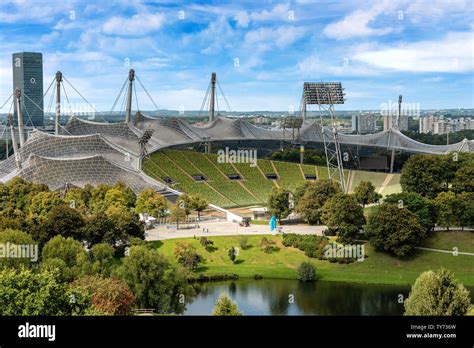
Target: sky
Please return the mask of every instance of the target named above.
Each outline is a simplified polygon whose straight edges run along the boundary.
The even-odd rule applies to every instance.
[[[109,111],[131,67],[160,109],[199,110],[209,83],[211,72],[215,72],[232,111],[277,110],[287,111],[298,110],[304,81],[340,81],[345,89],[346,101],[344,105],[336,105],[338,110],[378,110],[388,103],[396,103],[401,93],[405,103],[412,103],[422,109],[474,108],[474,2],[470,0],[425,0],[329,1],[325,0],[263,1],[113,1],[60,0],[56,1],[1,0],[0,9],[0,107],[12,91],[11,55],[15,52],[30,51],[43,53],[45,92],[58,69],[98,110]],[[137,86],[138,105],[141,110],[155,110],[154,106],[143,90]],[[72,104],[82,102],[72,91],[69,96]],[[223,99],[219,95],[219,109],[228,110]]]

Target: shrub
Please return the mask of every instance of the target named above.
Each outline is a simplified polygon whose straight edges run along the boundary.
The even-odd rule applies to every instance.
[[[316,270],[314,266],[310,263],[306,261],[302,262],[298,268],[298,279],[301,281],[315,281],[316,279]]]
[[[275,242],[263,236],[260,242],[260,246],[266,253],[270,253],[275,250],[276,250],[275,243]]]
[[[250,248],[251,246],[248,240],[248,237],[246,236],[241,236],[239,239],[239,245],[242,250],[245,250]]]

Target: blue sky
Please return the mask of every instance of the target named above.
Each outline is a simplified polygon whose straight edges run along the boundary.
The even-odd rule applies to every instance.
[[[301,0],[283,2],[275,1],[65,1],[4,1],[0,5],[0,102],[4,101],[12,90],[11,53],[21,51],[38,51],[44,54],[45,90],[58,69],[100,110],[109,110],[131,66],[160,107],[170,109],[199,110],[207,87],[211,71],[215,71],[232,110],[283,110],[298,109],[303,81],[342,81],[347,99],[341,110],[378,109],[389,101],[396,102],[399,94],[404,95],[404,101],[419,104],[421,109],[474,107],[474,12],[472,0],[315,1]],[[139,91],[140,109],[155,109],[144,93]]]

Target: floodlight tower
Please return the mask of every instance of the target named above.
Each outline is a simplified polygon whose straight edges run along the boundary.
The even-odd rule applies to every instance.
[[[215,121],[214,120],[215,114],[215,110],[216,90],[216,73],[212,71],[210,84],[211,86],[210,103],[209,118],[209,122]]]
[[[148,156],[148,152],[146,147],[152,136],[154,132],[154,129],[147,129],[147,131],[146,129],[140,138],[139,138],[138,142],[140,150],[140,154],[139,159],[140,163],[139,164],[139,168],[141,168],[141,163],[143,159],[147,156]]]
[[[332,131],[327,134],[323,122],[323,118],[321,112],[320,115],[321,137],[323,141],[325,152],[329,179],[333,180],[339,183],[343,192],[347,192],[344,174],[343,165],[334,112],[334,104],[344,104],[344,95],[342,86],[340,82],[312,83],[305,82],[304,86],[301,115],[305,117],[307,105],[318,105],[320,111],[327,111],[331,119]]]

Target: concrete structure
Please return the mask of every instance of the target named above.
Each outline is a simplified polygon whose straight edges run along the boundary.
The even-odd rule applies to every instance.
[[[474,118],[466,118],[462,117],[453,119],[442,116],[435,116],[431,115],[424,117],[420,117],[419,122],[419,133],[445,134],[456,131],[465,130],[470,130],[474,129]]]
[[[20,89],[22,96],[21,113],[24,126],[30,126],[39,127],[44,125],[43,98],[43,77],[42,54],[31,52],[21,52],[12,54],[13,82],[13,90]],[[15,104],[15,124],[17,124],[17,107]]]
[[[372,133],[376,131],[376,116],[372,114],[354,114],[356,115],[352,115],[352,132],[357,132],[355,133],[361,134]]]

